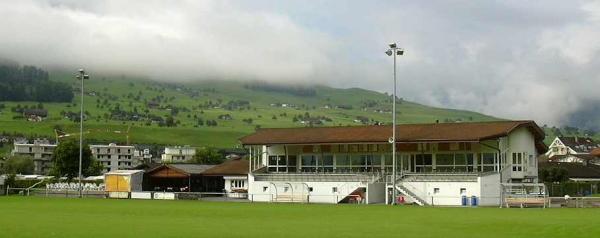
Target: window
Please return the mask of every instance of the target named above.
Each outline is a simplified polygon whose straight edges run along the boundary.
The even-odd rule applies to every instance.
[[[288,155],[287,161],[288,171],[289,172],[297,172],[297,157],[294,155]]]
[[[287,164],[286,157],[283,155],[270,155],[268,159],[268,171],[271,172],[287,172]]]
[[[496,154],[494,153],[481,153],[480,156],[479,163],[478,163],[482,172],[495,171],[497,170],[496,163],[497,165],[497,161]]]
[[[303,172],[316,172],[317,165],[317,161],[318,159],[316,155],[303,155],[301,158],[302,173]]]
[[[336,168],[336,172],[349,172],[350,168],[350,159],[348,155],[342,154],[337,154],[335,160]]]
[[[326,172],[333,172],[333,155],[323,155],[323,160],[322,158],[323,166],[323,171]]]
[[[338,188],[336,187],[332,187],[332,193],[337,193],[338,192]]]
[[[314,191],[313,187],[309,187],[308,190],[309,192],[313,192]]]
[[[524,153],[512,153],[512,171],[519,172],[523,170],[523,163]]]
[[[452,172],[454,168],[454,154],[437,154],[436,157],[436,171],[439,172]]]
[[[467,191],[467,189],[465,188],[460,188],[460,195],[466,195]]]
[[[435,194],[439,194],[440,190],[440,188],[434,188],[433,193]]]
[[[432,172],[432,154],[415,154],[417,155],[413,155],[413,163],[414,172]]]
[[[269,187],[265,186],[263,188],[263,192],[267,192],[268,188]]]

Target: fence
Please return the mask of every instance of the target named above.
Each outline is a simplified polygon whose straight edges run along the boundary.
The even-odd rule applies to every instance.
[[[562,197],[550,197],[548,200],[549,207],[555,207],[578,208],[600,208],[600,197],[566,197],[568,198]]]
[[[593,194],[598,194],[599,192],[600,182],[564,182],[562,183],[546,183],[546,185],[548,192],[551,197],[562,197],[566,195],[572,196],[581,197]]]

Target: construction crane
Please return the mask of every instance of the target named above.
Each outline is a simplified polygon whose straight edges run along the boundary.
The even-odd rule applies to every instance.
[[[127,130],[125,131],[118,130],[100,129],[89,129],[83,132],[84,134],[88,134],[100,132],[114,133],[117,134],[125,134],[126,138],[126,141],[127,145],[130,145],[130,137],[129,133],[130,133],[131,126],[128,126]],[[66,133],[66,132],[55,129],[54,130],[56,139],[56,143],[58,144],[60,139],[74,136],[78,136],[80,134],[79,132],[73,133]]]

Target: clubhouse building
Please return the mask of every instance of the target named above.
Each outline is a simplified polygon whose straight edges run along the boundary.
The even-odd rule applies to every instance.
[[[398,125],[395,144],[389,143],[392,132],[392,126],[359,126],[261,129],[239,140],[249,151],[248,199],[255,201],[289,202],[342,203],[346,202],[389,203],[394,199],[401,202],[412,202],[422,205],[463,205],[465,197],[474,198],[478,205],[498,205],[502,203],[503,186],[508,183],[512,188],[516,184],[537,184],[537,156],[544,153],[547,149],[543,142],[545,136],[543,131],[534,121],[495,121],[487,122],[417,124]],[[397,147],[397,181],[392,181],[392,145]],[[394,188],[400,196],[392,198]]]

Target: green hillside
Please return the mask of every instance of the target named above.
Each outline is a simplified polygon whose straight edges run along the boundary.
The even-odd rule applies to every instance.
[[[167,145],[182,145],[228,147],[235,146],[238,138],[252,132],[258,127],[286,127],[356,125],[391,122],[391,97],[381,93],[360,89],[339,89],[323,86],[285,86],[254,82],[228,81],[201,81],[182,83],[164,83],[156,81],[129,78],[124,76],[92,76],[92,80],[86,81],[85,111],[87,116],[86,123],[86,137],[95,142],[114,142],[125,143],[128,128],[131,143],[142,144],[153,143]],[[79,113],[79,83],[70,74],[60,73],[50,73],[50,80],[71,83],[75,93],[75,97],[72,103],[44,103],[40,105],[36,102],[0,102],[4,107],[0,113],[0,133],[6,134],[19,133],[30,137],[39,136],[54,138],[54,128],[69,133],[78,132],[77,112]],[[456,121],[473,121],[496,120],[492,117],[473,112],[430,107],[399,99],[399,123],[418,123]],[[41,122],[31,122],[21,117],[18,108],[42,107],[48,110],[49,115],[47,119]],[[171,124],[169,116],[173,118]]]

